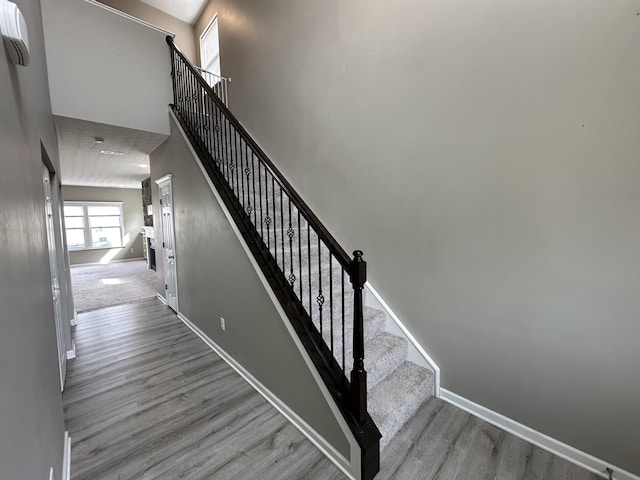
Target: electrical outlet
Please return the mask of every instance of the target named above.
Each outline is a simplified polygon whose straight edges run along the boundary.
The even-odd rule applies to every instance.
[[[222,331],[225,331],[226,329],[226,323],[224,318],[222,317],[220,317],[220,326]]]

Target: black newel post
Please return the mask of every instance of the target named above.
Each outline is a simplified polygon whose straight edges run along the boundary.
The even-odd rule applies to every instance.
[[[364,336],[363,313],[363,290],[366,279],[366,263],[362,258],[363,252],[358,250],[353,253],[354,257],[351,263],[351,281],[354,291],[354,311],[353,364],[353,369],[351,373],[351,399],[355,415],[358,421],[361,425],[366,422],[368,417],[367,410],[367,385],[366,372],[364,368]]]

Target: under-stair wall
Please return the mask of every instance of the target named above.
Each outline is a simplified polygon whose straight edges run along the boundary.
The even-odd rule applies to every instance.
[[[150,155],[152,187],[157,187],[152,181],[172,173],[179,312],[247,370],[262,384],[299,416],[327,442],[330,456],[344,458],[343,467],[347,469],[352,455],[350,441],[313,375],[267,290],[256,273],[256,269],[239,240],[175,123],[171,120],[171,137]],[[157,248],[157,265],[159,276],[159,293],[164,294],[162,250]],[[156,228],[157,246],[162,244],[162,229]],[[154,204],[154,217],[159,218],[157,200]],[[226,329],[221,330],[221,317],[225,319]]]

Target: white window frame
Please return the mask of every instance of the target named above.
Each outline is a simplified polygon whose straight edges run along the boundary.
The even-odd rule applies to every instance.
[[[219,47],[219,34],[218,15],[216,13],[203,32],[200,36],[200,58],[201,68],[206,71],[210,72],[221,78],[220,48]],[[209,59],[211,46],[214,46],[213,50],[217,50],[217,53]],[[218,82],[219,78],[215,77],[211,80],[214,84]],[[215,45],[211,44],[215,41]]]
[[[74,247],[68,244],[68,251],[74,251],[97,250],[120,248],[125,248],[124,239],[125,232],[124,225],[124,221],[123,202],[107,202],[85,201],[65,201],[63,206],[81,206],[83,209],[83,227],[85,243],[85,247]],[[92,234],[88,211],[90,206],[104,206],[119,207],[120,246],[98,247],[92,247]],[[79,227],[67,227],[65,221],[65,236],[68,229],[79,230]],[[107,227],[111,229],[116,227]]]

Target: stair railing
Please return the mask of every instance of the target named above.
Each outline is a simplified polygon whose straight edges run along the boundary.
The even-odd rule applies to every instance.
[[[212,88],[214,92],[221,101],[228,107],[228,83],[230,83],[231,79],[214,73],[201,68],[196,66],[194,67],[200,74],[205,80],[208,85]]]
[[[363,290],[366,279],[366,264],[361,251],[355,250],[352,259],[338,243],[196,69],[175,46],[171,37],[166,37],[171,50],[173,93],[172,109],[255,258],[319,373],[361,448],[361,479],[366,480],[373,478],[379,470],[379,442],[381,434],[367,411],[367,376],[364,365],[364,323]]]

